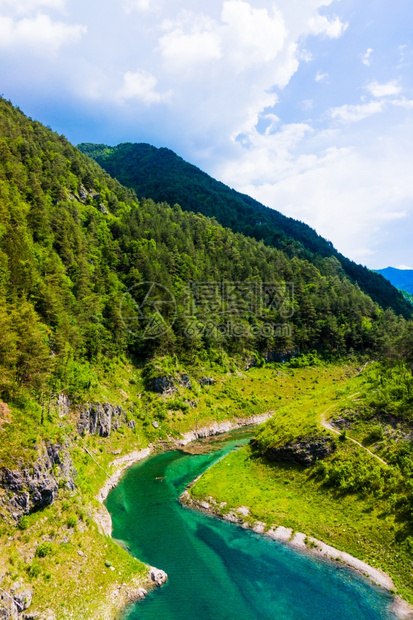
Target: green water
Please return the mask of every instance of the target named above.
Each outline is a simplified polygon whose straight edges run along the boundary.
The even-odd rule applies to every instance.
[[[360,620],[387,620],[395,618],[389,611],[391,597],[349,571],[327,562],[310,558],[294,551],[285,545],[267,539],[233,525],[184,508],[176,500],[189,483],[215,461],[240,443],[239,433],[221,446],[220,452],[193,456],[174,451],[152,457],[132,468],[118,486],[111,493],[106,504],[112,516],[114,538],[124,541],[134,556],[167,572],[170,579],[166,585],[152,592],[145,600],[127,611],[128,620]],[[242,443],[250,438],[244,434]]]

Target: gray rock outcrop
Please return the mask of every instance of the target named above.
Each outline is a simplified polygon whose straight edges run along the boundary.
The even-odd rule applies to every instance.
[[[22,613],[29,608],[31,604],[33,596],[33,592],[31,588],[27,587],[23,587],[19,584],[14,585],[11,589],[9,594],[4,591],[0,591],[0,620],[20,620],[23,618],[28,618],[31,616]]]
[[[211,385],[215,384],[215,379],[214,379],[211,377],[204,377],[199,379],[199,383],[202,385]]]
[[[7,507],[15,519],[19,519],[22,515],[45,508],[56,500],[59,488],[59,483],[63,482],[70,490],[74,490],[72,461],[69,456],[60,444],[48,444],[31,467],[18,470],[13,470],[6,468],[0,469],[0,486],[8,492]]]
[[[8,598],[4,593],[0,593],[0,620],[19,620],[19,613],[18,608],[12,600]]]
[[[179,385],[187,389],[192,389],[192,386],[189,375],[183,374],[178,378],[178,381]]]
[[[344,417],[340,417],[336,419],[331,421],[331,425],[336,428],[342,430],[347,430],[351,429],[351,422],[348,418]]]
[[[155,583],[158,587],[162,585],[167,581],[168,577],[166,573],[162,570],[158,569],[154,567],[150,567],[149,574],[150,579]]]
[[[152,379],[148,384],[148,388],[152,391],[156,393],[160,394],[164,396],[169,396],[178,390],[177,389],[173,376],[164,376],[162,377],[157,377]]]
[[[265,452],[266,458],[271,461],[281,462],[301,465],[305,467],[309,467],[317,461],[325,458],[331,454],[336,448],[334,440],[328,437],[297,437],[297,439],[286,443],[280,446],[268,448]]]
[[[128,600],[130,603],[135,602],[141,601],[141,600],[145,599],[148,593],[146,589],[139,587],[140,588],[129,589],[127,595]]]
[[[156,376],[146,380],[146,386],[148,390],[162,395],[163,396],[170,396],[178,390],[178,386],[182,387],[186,389],[192,390],[192,384],[189,375],[185,374],[177,374],[175,375],[164,375]]]
[[[71,401],[70,400],[66,394],[62,393],[57,396],[56,403],[57,408],[59,417],[63,417],[67,416],[70,412]]]
[[[109,437],[112,431],[120,427],[126,420],[126,415],[121,406],[114,406],[107,403],[103,404],[95,403],[87,405],[81,410],[78,425],[78,431],[82,436],[87,433],[91,435],[97,435],[101,437]]]

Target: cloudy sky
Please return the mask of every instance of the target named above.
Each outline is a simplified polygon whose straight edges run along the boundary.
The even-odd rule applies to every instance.
[[[412,38],[413,4],[408,0],[278,0],[9,0],[0,0],[0,92],[32,117],[48,125],[74,142],[144,142],[168,147],[222,181],[291,216],[309,223],[346,255],[370,267],[413,266],[413,43]]]

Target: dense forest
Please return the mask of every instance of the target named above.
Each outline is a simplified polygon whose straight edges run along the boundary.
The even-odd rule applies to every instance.
[[[0,101],[0,330],[0,393],[7,398],[24,385],[40,394],[46,389],[75,391],[90,380],[89,369],[100,360],[127,355],[139,364],[156,354],[207,355],[218,348],[242,356],[315,350],[328,354],[371,351],[385,348],[392,333],[403,328],[403,319],[383,309],[349,280],[338,260],[332,256],[318,258],[319,268],[311,262],[220,226],[215,220],[150,200],[137,201],[134,192],[121,186],[88,157],[82,154],[64,138],[30,119],[5,100]],[[226,281],[259,286],[260,308],[243,304],[234,316],[224,290]],[[135,320],[132,330],[125,317],[134,319],[147,294],[141,284],[149,281],[161,284],[177,302],[161,315],[162,291],[145,309],[144,321]],[[188,304],[192,282],[220,284],[214,290],[214,303]],[[162,320],[172,325],[172,329],[150,333],[144,330]],[[276,283],[276,300],[269,304],[266,283]]]
[[[93,158],[113,177],[117,178],[123,185],[134,189],[138,197],[151,198],[157,202],[178,203],[183,209],[215,218],[222,225],[250,237],[264,241],[266,245],[281,249],[291,258],[295,256],[310,261],[325,276],[325,257],[335,257],[346,275],[383,308],[391,308],[397,313],[409,317],[412,313],[412,307],[394,287],[378,274],[358,265],[335,250],[332,244],[319,235],[309,226],[264,206],[248,196],[231,189],[185,161],[167,148],[158,149],[148,144],[137,144],[125,143],[112,148],[105,145],[81,144],[77,148]]]

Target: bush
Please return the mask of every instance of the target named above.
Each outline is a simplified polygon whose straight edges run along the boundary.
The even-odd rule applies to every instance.
[[[52,550],[52,547],[50,543],[45,542],[40,545],[37,548],[35,553],[35,557],[42,558],[43,558],[50,554]]]
[[[19,529],[23,531],[28,529],[29,525],[29,521],[27,516],[23,516],[19,521],[18,526]]]
[[[75,514],[71,514],[67,519],[66,523],[69,528],[73,528],[76,527],[78,520],[77,516]]]

